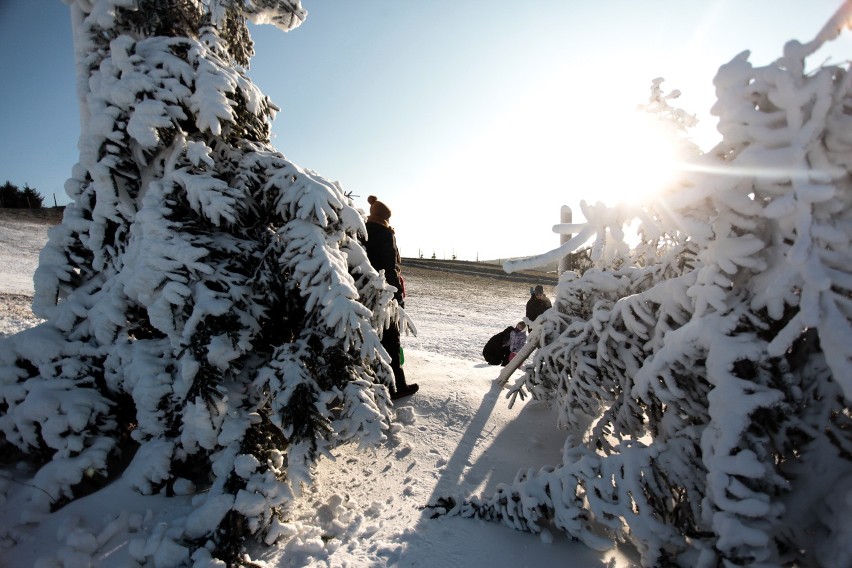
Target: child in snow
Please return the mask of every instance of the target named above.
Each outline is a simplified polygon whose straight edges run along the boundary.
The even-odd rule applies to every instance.
[[[526,342],[527,337],[526,328],[526,324],[521,320],[510,333],[509,348],[510,349],[509,360],[510,361],[514,358],[519,350],[523,347]]]

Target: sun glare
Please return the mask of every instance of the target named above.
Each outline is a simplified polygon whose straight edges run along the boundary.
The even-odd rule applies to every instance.
[[[644,116],[637,112],[613,121],[613,127],[589,133],[588,143],[581,149],[579,159],[572,166],[578,169],[576,178],[589,193],[581,198],[593,202],[601,201],[609,205],[620,203],[637,203],[662,190],[675,179],[676,164],[674,143],[652,117]]]
[[[423,169],[405,184],[406,202],[399,202],[396,221],[413,233],[429,234],[427,255],[433,247],[439,257],[457,252],[470,260],[478,250],[467,251],[459,243],[488,243],[500,252],[492,253],[493,258],[534,254],[553,245],[552,224],[559,221],[559,207],[570,206],[577,216],[579,201],[612,205],[622,202],[639,202],[675,180],[675,146],[654,117],[633,109],[641,97],[632,98],[615,89],[598,91],[578,102],[565,98],[574,92],[570,83],[555,79],[529,89],[527,95],[502,108],[502,112],[489,116],[488,127],[472,130],[456,140],[448,140],[439,160],[423,161]],[[452,223],[452,231],[435,231],[436,218]]]

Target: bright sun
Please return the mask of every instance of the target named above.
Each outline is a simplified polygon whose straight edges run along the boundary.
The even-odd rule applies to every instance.
[[[467,130],[457,138],[448,137],[436,160],[423,160],[423,169],[410,178],[404,187],[410,201],[400,203],[396,220],[414,234],[438,235],[427,241],[447,258],[463,242],[479,243],[494,232],[505,233],[515,249],[501,242],[499,256],[530,254],[553,244],[549,229],[559,220],[559,207],[568,206],[577,214],[579,201],[612,205],[623,202],[638,202],[665,188],[676,179],[674,139],[664,131],[658,120],[646,113],[634,110],[636,103],[625,102],[626,94],[613,91],[594,91],[584,103],[567,104],[565,96],[571,85],[555,80],[528,90],[528,96],[489,114],[486,126]],[[450,220],[453,231],[436,231],[435,219]],[[540,238],[542,244],[530,244],[532,238]]]
[[[582,199],[592,203],[601,201],[609,205],[626,202],[636,203],[663,189],[674,180],[676,163],[673,142],[666,134],[656,120],[649,116],[637,112],[626,114],[612,121],[612,127],[591,129],[582,147],[575,148],[578,158],[571,166],[577,170],[574,177],[580,187],[585,188]]]

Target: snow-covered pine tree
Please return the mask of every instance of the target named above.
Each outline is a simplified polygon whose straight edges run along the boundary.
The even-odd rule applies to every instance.
[[[852,22],[852,2],[847,2],[813,42],[788,42],[780,59],[764,67],[752,67],[745,52],[720,68],[715,80],[721,145],[696,160],[678,183],[641,207],[582,205],[588,224],[564,228],[579,235],[555,251],[512,265],[515,269],[554,259],[592,238],[594,269],[561,277],[553,309],[546,313],[534,359],[508,393],[512,401],[527,394],[553,403],[559,410],[559,426],[568,430],[561,464],[523,472],[488,498],[443,499],[432,505],[453,514],[496,520],[534,533],[553,526],[596,548],[627,540],[639,550],[644,566],[852,566],[852,417],[852,193],[852,75],[847,65],[827,65],[805,72],[805,59]],[[654,107],[674,125],[685,117],[656,93]],[[623,227],[638,218],[643,242],[631,249],[625,242]]]
[[[306,15],[298,0],[72,0],[71,6],[82,120],[80,159],[65,187],[72,200],[60,225],[51,230],[35,278],[34,311],[48,321],[0,342],[0,454],[33,463],[24,521],[35,519],[121,474],[143,493],[197,491],[192,512],[170,537],[137,551],[140,562],[167,546],[183,559],[215,557],[237,563],[246,537],[272,542],[279,536],[282,509],[311,477],[312,464],[333,446],[350,440],[369,445],[385,439],[391,413],[386,387],[393,379],[376,330],[401,316],[391,289],[370,265],[357,237],[366,234],[363,217],[339,186],[286,160],[268,141],[276,108],[244,74],[253,51],[246,22],[271,23],[286,31],[299,25]]]

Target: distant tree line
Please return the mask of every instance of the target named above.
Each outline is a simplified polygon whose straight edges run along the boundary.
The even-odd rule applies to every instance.
[[[39,209],[43,207],[43,198],[36,189],[30,188],[26,183],[21,189],[7,180],[0,188],[0,207],[5,208],[32,209]]]

